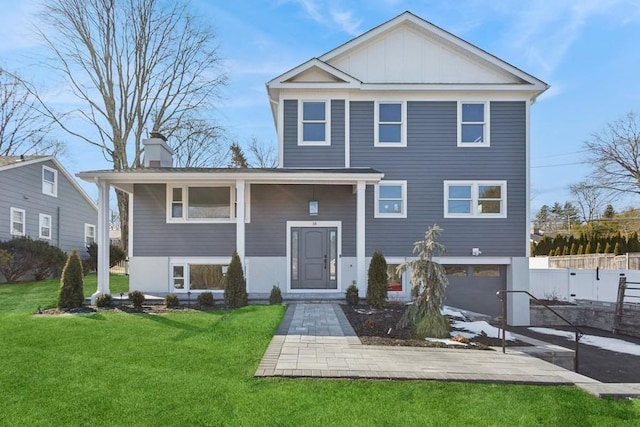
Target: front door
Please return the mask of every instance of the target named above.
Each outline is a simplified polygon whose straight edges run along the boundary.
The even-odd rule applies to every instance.
[[[337,289],[337,227],[293,227],[291,231],[291,289]]]

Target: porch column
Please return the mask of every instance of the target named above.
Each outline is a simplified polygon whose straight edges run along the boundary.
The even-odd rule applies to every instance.
[[[366,228],[365,207],[365,197],[366,183],[363,181],[358,181],[356,193],[357,199],[356,224],[356,261],[357,285],[360,291],[366,291],[367,287],[365,260],[365,232]]]
[[[244,268],[246,271],[245,258],[245,180],[237,180],[236,183],[236,250]]]
[[[110,241],[109,237],[110,215],[110,199],[109,201],[110,186],[107,181],[97,180],[98,192],[98,206],[97,241],[98,248],[97,259],[97,290],[91,297],[91,303],[95,304],[97,297],[102,294],[110,294],[109,283],[109,257]]]

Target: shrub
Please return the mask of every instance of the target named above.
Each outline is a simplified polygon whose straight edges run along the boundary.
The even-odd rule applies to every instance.
[[[358,288],[355,283],[354,281],[347,289],[345,295],[347,304],[350,306],[357,306],[359,303],[359,292]]]
[[[206,307],[210,307],[214,306],[214,297],[212,292],[203,292],[197,296],[197,303],[201,306]]]
[[[368,304],[375,308],[381,308],[386,304],[388,283],[387,264],[385,259],[381,251],[377,250],[374,253],[369,266],[368,275],[367,300]]]
[[[65,263],[66,257],[65,253],[60,249],[44,241],[38,240],[34,240],[29,237],[19,237],[8,241],[0,242],[0,250],[7,254],[0,264],[0,271],[7,282],[11,283],[16,282],[28,273],[33,273],[35,280],[41,280],[51,277],[59,277],[61,270]]]
[[[280,304],[283,302],[282,294],[280,289],[278,286],[274,285],[272,288],[269,298],[269,302],[271,305]]]
[[[12,257],[13,258],[6,250],[2,249],[0,249],[0,268],[12,261]]]
[[[131,291],[133,292],[129,292],[128,296],[129,300],[133,306],[137,308],[141,308],[145,301],[145,297],[143,293],[139,291]]]
[[[224,298],[225,304],[230,308],[235,308],[247,305],[248,301],[248,298],[246,290],[246,284],[240,259],[236,251],[233,251],[232,258],[225,277]]]
[[[174,294],[167,294],[164,299],[164,305],[168,308],[172,308],[179,307],[180,304],[178,296]]]
[[[96,306],[99,307],[110,307],[112,304],[112,296],[109,294],[100,294],[96,299]]]
[[[98,247],[97,243],[93,242],[87,246],[88,258],[84,260],[85,265],[85,269],[87,273],[97,270],[97,257]],[[110,245],[109,262],[109,266],[110,268],[125,260],[127,256],[126,252],[123,249],[116,245]]]
[[[84,283],[84,277],[82,269],[82,264],[76,250],[73,250],[68,258],[62,273],[61,284],[58,301],[58,307],[64,309],[81,307],[83,303],[84,299],[83,287]]]

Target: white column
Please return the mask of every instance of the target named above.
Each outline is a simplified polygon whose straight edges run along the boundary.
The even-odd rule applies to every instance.
[[[366,293],[367,286],[365,262],[365,245],[366,241],[365,236],[366,225],[365,210],[365,197],[366,183],[363,181],[358,181],[356,194],[357,200],[356,225],[356,261],[357,285],[361,294]]]
[[[98,247],[97,260],[97,291],[91,297],[91,303],[94,304],[98,295],[110,293],[109,286],[109,255],[110,241],[109,237],[110,215],[110,202],[109,198],[110,186],[106,181],[97,180],[98,191],[98,207],[97,242]]]
[[[237,180],[236,183],[236,249],[239,257],[244,267],[245,267],[245,180]]]

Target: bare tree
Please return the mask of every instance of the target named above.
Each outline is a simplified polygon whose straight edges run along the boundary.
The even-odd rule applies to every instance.
[[[48,138],[48,135],[52,128],[52,121],[40,113],[38,98],[34,93],[34,89],[17,75],[0,68],[0,156],[11,156],[28,154],[35,155],[42,154],[55,155],[63,149],[62,143]]]
[[[209,120],[193,118],[189,118],[182,121],[179,127],[174,127],[170,133],[165,134],[175,152],[174,161],[175,165],[181,167],[223,167],[229,162],[230,152],[230,147],[227,141],[223,136],[223,129],[219,126]]]
[[[599,219],[600,214],[604,211],[605,206],[612,201],[612,197],[607,191],[600,187],[587,181],[583,181],[578,183],[570,185],[569,189],[579,209],[582,222],[589,223],[595,220]]]
[[[180,127],[182,120],[208,108],[227,79],[220,69],[221,63],[214,34],[210,27],[190,14],[184,1],[171,2],[156,0],[46,0],[39,33],[52,53],[52,64],[66,79],[73,93],[82,105],[76,112],[82,123],[79,127],[54,115],[59,125],[69,133],[100,149],[116,170],[141,166],[142,140],[147,131],[169,132],[173,127]],[[128,225],[128,196],[117,190],[123,247],[127,247]],[[94,128],[95,132],[86,132],[86,124]]]
[[[250,160],[249,162],[251,167],[262,168],[274,168],[278,166],[278,160],[274,145],[267,145],[258,141],[256,137],[252,137],[248,149]]]
[[[595,167],[594,174],[595,184],[604,189],[619,193],[631,193],[640,194],[640,119],[635,113],[631,112],[625,116],[615,121],[608,123],[601,132],[594,133],[589,141],[585,142],[585,147],[589,153],[589,160]]]

